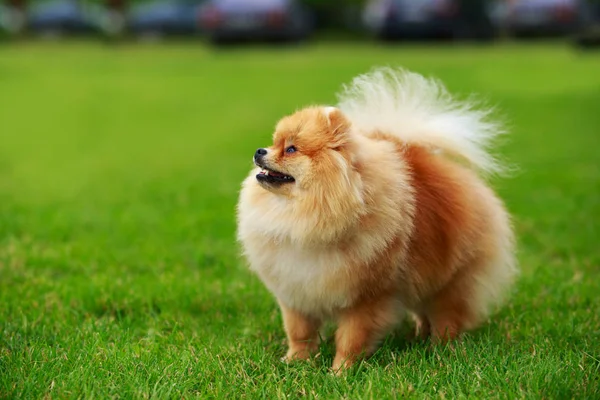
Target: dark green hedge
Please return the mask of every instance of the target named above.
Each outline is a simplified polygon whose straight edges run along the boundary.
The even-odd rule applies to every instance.
[[[300,0],[312,13],[315,19],[316,27],[320,29],[333,29],[356,30],[358,27],[359,14],[368,0]]]

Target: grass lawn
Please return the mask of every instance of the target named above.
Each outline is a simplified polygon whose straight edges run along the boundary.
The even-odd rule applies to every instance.
[[[600,54],[578,54],[561,44],[505,45],[490,47],[389,47],[323,44],[293,49],[254,48],[215,52],[193,44],[109,47],[83,43],[43,44],[3,47],[0,52],[0,398],[190,398],[396,398],[600,398]],[[310,103],[332,103],[339,85],[374,65],[399,65],[443,79],[454,93],[480,93],[500,110],[513,134],[500,150],[520,170],[511,178],[493,182],[515,217],[522,274],[509,304],[486,324],[449,349],[404,341],[405,328],[388,337],[380,351],[339,379],[327,372],[334,353],[331,343],[323,345],[316,360],[287,366],[278,361],[285,351],[285,339],[276,303],[240,258],[235,238],[234,209],[241,180],[248,171],[253,150],[268,143],[277,118]]]

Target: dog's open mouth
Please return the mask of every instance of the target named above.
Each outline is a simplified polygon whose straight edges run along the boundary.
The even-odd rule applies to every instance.
[[[256,177],[259,182],[262,182],[274,184],[290,183],[296,181],[293,177],[265,167],[261,167],[262,169]]]

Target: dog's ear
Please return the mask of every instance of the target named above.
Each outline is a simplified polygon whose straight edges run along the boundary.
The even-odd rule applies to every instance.
[[[330,131],[333,136],[337,136],[344,135],[350,128],[350,121],[346,117],[341,110],[335,107],[325,107],[324,112],[327,119]]]

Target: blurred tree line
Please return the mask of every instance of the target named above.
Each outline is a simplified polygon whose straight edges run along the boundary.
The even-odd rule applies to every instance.
[[[300,0],[312,13],[317,29],[322,30],[351,30],[355,29],[355,24],[360,18],[360,12],[369,0]]]

